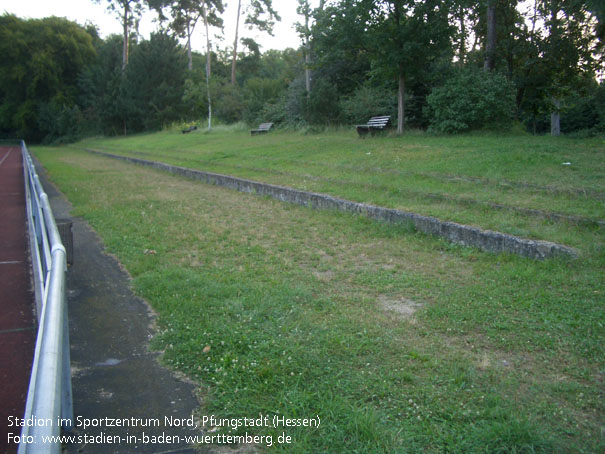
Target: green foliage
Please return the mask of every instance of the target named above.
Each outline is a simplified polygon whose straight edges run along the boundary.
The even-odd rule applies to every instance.
[[[273,9],[272,0],[250,0],[247,2],[248,6],[246,9],[247,13],[245,20],[245,24],[250,27],[254,27],[259,30],[267,32],[272,35],[275,21],[280,21],[281,19],[278,13]]]
[[[207,115],[208,105],[208,98],[205,81],[205,76],[200,72],[194,70],[190,73],[188,78],[184,81],[183,96],[182,100],[184,108],[184,113],[187,117],[192,119],[201,118]]]
[[[373,115],[387,113],[396,118],[397,87],[401,81],[407,127],[455,133],[474,129],[508,127],[513,109],[510,101],[513,94],[518,120],[534,133],[548,132],[554,98],[561,103],[561,130],[566,134],[594,135],[605,131],[602,88],[597,87],[595,74],[603,58],[603,10],[593,2],[538,1],[529,13],[514,2],[496,2],[497,39],[494,71],[507,77],[495,75],[493,80],[471,69],[483,65],[484,52],[470,41],[473,34],[479,44],[485,41],[485,1],[335,0],[313,10],[307,1],[298,2],[305,24],[298,27],[306,45],[298,49],[260,51],[261,47],[248,37],[241,40],[246,49],[238,54],[238,77],[235,86],[229,85],[232,55],[228,48],[216,48],[210,54],[212,111],[220,121],[256,124],[265,121],[304,127],[359,123]],[[30,140],[55,140],[95,134],[121,134],[158,129],[175,122],[200,120],[209,114],[204,55],[191,52],[191,71],[186,71],[184,47],[162,32],[138,43],[136,34],[130,34],[130,64],[123,65],[124,35],[101,39],[93,26],[84,28],[63,19],[23,20],[7,14],[0,19],[0,52],[4,59],[0,74],[0,136],[24,137]],[[223,1],[196,2],[191,0],[96,0],[118,13],[129,4],[128,24],[133,25],[144,3],[156,10],[180,38],[189,36],[204,10],[210,26],[222,24]],[[270,0],[243,1],[248,24],[269,32],[276,17]],[[310,93],[305,86],[305,75],[310,75]]]
[[[265,78],[253,78],[246,80],[244,85],[243,94],[245,101],[244,120],[249,123],[253,124],[265,121],[262,117],[265,112],[264,105],[272,105],[276,103],[286,88],[282,80]]]
[[[314,84],[309,97],[304,96],[301,100],[304,107],[305,115],[305,119],[309,124],[316,125],[333,125],[338,124],[340,115],[339,100],[339,95],[336,86],[325,80],[317,80]]]
[[[312,30],[312,43],[314,63],[314,79],[327,79],[337,87],[339,94],[347,96],[356,90],[359,85],[363,83],[372,67],[371,62],[371,54],[367,51],[366,37],[367,9],[363,8],[354,1],[349,0],[329,5],[322,11],[316,11],[315,16],[316,23]]]
[[[476,69],[464,69],[454,72],[452,76],[443,86],[435,88],[427,99],[431,120],[431,130],[447,133],[457,133],[485,128],[489,129],[506,128],[510,127],[514,118],[514,93],[513,88],[503,76]]]
[[[76,106],[78,99],[78,75],[94,58],[93,38],[86,29],[65,19],[54,17],[42,19],[23,20],[11,15],[0,16],[0,53],[3,57],[0,69],[0,135],[11,135],[37,141],[44,139],[46,135],[58,133],[65,128],[58,124],[52,124],[53,118],[47,112],[68,112]],[[42,110],[45,118],[39,119]]]
[[[224,122],[229,123],[233,123],[241,120],[243,112],[243,102],[241,90],[239,86],[228,83],[226,81],[218,82],[213,82],[212,87],[213,110],[217,117]]]
[[[69,106],[63,105],[55,100],[53,100],[48,103],[42,104],[39,109],[38,118],[38,124],[39,130],[44,138],[44,142],[70,142],[78,140],[82,136],[84,117],[78,105]]]
[[[81,102],[88,122],[93,124],[103,133],[113,135],[123,133],[160,129],[166,125],[187,117],[196,111],[195,101],[185,96],[186,59],[175,39],[165,34],[151,34],[150,40],[131,44],[131,53],[128,66],[124,72],[121,68],[122,37],[115,35],[98,44],[98,57],[95,63],[82,72],[79,82],[81,93]]]
[[[341,101],[341,118],[345,124],[358,124],[366,122],[370,116],[389,115],[395,118],[397,111],[397,101],[396,94],[391,90],[381,87],[362,86],[358,89],[350,96]]]
[[[183,103],[184,84],[187,72],[185,56],[180,52],[177,40],[164,33],[153,33],[148,41],[141,42],[132,52],[121,86],[121,96],[125,112],[125,126],[129,131],[157,130],[170,123],[182,119],[185,111]]]
[[[570,106],[561,113],[561,131],[566,134],[573,133],[587,135],[592,135],[605,132],[605,84],[600,84],[599,86],[591,87],[586,94],[575,93],[569,96],[564,102]]]
[[[292,82],[285,93],[276,102],[265,105],[261,115],[265,118],[280,122],[291,127],[321,126],[338,125],[340,121],[340,103],[337,87],[327,80],[319,79],[314,82],[312,92],[307,94],[304,77],[299,77]]]
[[[96,60],[82,71],[79,78],[80,100],[85,116],[85,122],[89,131],[94,134],[105,134],[114,135],[123,132],[122,98],[120,93],[122,82],[122,37],[118,35],[112,35],[103,41],[99,41],[96,45],[97,56]]]

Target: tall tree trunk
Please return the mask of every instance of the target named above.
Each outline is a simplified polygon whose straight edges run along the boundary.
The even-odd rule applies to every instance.
[[[551,114],[551,136],[560,136],[560,100],[555,98],[552,99],[554,109]]]
[[[538,0],[535,0],[534,3],[533,13],[532,20],[532,26],[530,36],[530,41],[533,45],[534,41],[536,24],[537,20]]]
[[[484,71],[492,71],[495,67],[496,32],[496,11],[495,0],[488,0],[487,15],[487,29],[486,50],[484,64]]]
[[[308,11],[305,15],[305,78],[306,86],[307,98],[310,98],[311,90],[311,71],[310,67],[311,61],[310,49],[309,28],[309,16]]]
[[[210,87],[211,67],[211,50],[209,34],[209,29],[206,11],[205,6],[202,6],[202,12],[203,20],[205,25],[207,42],[206,63],[206,82],[208,105],[208,130],[211,130],[212,126],[212,118],[211,95]]]
[[[555,71],[561,70],[561,65],[556,63],[560,57],[556,43],[560,40],[561,34],[561,30],[559,26],[560,22],[558,15],[560,9],[560,5],[558,1],[552,0],[550,5],[551,11],[551,18],[549,28],[550,52],[551,54],[549,59],[551,65],[555,65]],[[560,100],[558,96],[560,95],[560,89],[558,89],[556,81],[554,80],[551,89],[552,110],[551,115],[551,136],[560,136]],[[555,72],[555,80],[559,78]]]
[[[205,26],[206,31],[207,51],[207,57],[206,62],[208,77],[210,77],[211,73],[211,45],[209,31],[209,26],[207,18],[207,14],[205,6],[203,6],[202,9],[202,15]]]
[[[239,21],[241,9],[241,0],[238,0],[238,5],[236,21],[235,37],[234,42],[233,54],[232,63],[231,80],[231,84],[235,86],[236,78],[236,72],[237,50],[238,37]]]
[[[191,41],[191,37],[192,31],[191,32],[190,24],[188,18],[187,19],[187,46],[188,66],[188,71],[192,71],[193,67],[192,60]]]
[[[460,6],[459,9],[460,34],[459,60],[461,65],[463,65],[465,60],[466,37],[465,18],[464,10],[463,6]]]
[[[403,73],[403,69],[400,65],[400,70],[399,74],[398,83],[399,87],[398,92],[398,107],[397,130],[397,134],[399,135],[403,134],[404,130],[405,110],[405,78]]]
[[[305,79],[307,98],[310,98],[311,90],[311,74],[310,63],[311,65],[310,50],[308,45],[306,46],[305,57]]]
[[[129,14],[128,16],[129,10],[129,3],[125,1],[124,5],[123,24],[123,54],[122,71],[124,72],[128,63],[129,39]]]

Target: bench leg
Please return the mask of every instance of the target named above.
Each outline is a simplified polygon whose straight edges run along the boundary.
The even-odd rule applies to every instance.
[[[369,131],[369,129],[367,128],[357,127],[357,131],[359,135],[361,138],[365,138]]]

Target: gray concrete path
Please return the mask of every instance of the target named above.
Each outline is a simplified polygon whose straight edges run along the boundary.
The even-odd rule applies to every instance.
[[[153,331],[153,317],[144,301],[134,296],[131,291],[129,278],[114,258],[104,253],[98,237],[83,220],[70,217],[70,204],[46,178],[44,169],[39,165],[37,170],[50,199],[56,219],[73,219],[74,263],[68,271],[68,304],[71,344],[74,409],[76,424],[87,419],[101,424],[97,427],[76,427],[73,433],[81,439],[66,445],[64,453],[183,453],[206,452],[189,446],[182,437],[199,434],[199,430],[165,424],[165,417],[190,418],[199,405],[194,394],[194,385],[174,377],[173,373],[158,363],[156,353],[148,351],[148,343]],[[146,443],[146,437],[163,435],[181,437],[178,443]],[[111,428],[113,418],[122,422],[127,419],[131,426]],[[120,436],[120,443],[108,443],[108,436]],[[154,424],[159,420],[159,427],[146,427],[142,424]]]

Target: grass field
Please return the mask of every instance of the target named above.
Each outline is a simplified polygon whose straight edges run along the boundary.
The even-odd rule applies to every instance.
[[[150,302],[159,315],[159,330],[152,346],[164,351],[163,361],[198,381],[205,403],[199,412],[226,417],[254,417],[261,413],[299,418],[320,416],[320,428],[286,428],[294,443],[265,449],[292,453],[344,452],[375,453],[405,452],[497,453],[603,452],[604,399],[603,229],[593,223],[603,217],[605,147],[602,140],[581,141],[521,136],[406,137],[359,140],[353,134],[340,132],[307,135],[282,131],[251,139],[246,131],[227,129],[209,134],[163,133],[119,139],[94,139],[68,147],[33,149],[52,179],[74,204],[74,213],[87,219],[131,274],[136,292]],[[203,184],[86,153],[79,148],[93,148],[334,194],[345,198],[405,209],[484,227],[567,244],[581,250],[580,259],[539,262],[508,255],[495,255],[453,245],[400,226],[386,225],[348,214],[316,211]],[[584,222],[556,222],[515,208],[527,208],[586,218]],[[257,433],[277,436],[282,430],[266,429]]]

